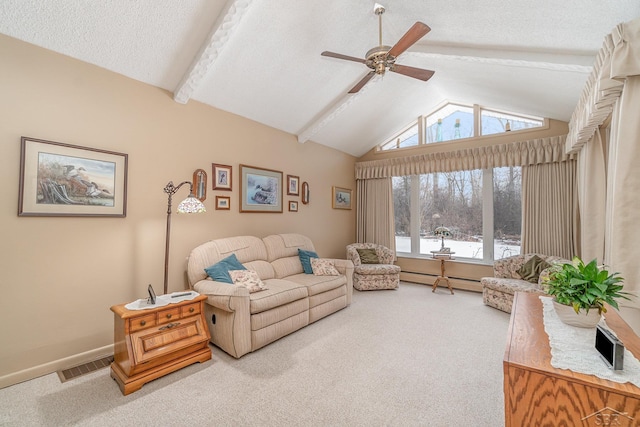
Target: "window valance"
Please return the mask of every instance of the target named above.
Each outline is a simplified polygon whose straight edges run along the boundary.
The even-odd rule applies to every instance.
[[[492,168],[510,166],[520,166],[565,161],[574,157],[565,153],[566,136],[555,136],[518,142],[450,151],[363,162],[356,163],[355,168],[356,179],[368,179],[385,178],[395,176],[417,175],[438,172],[446,172]]]
[[[630,76],[640,75],[640,17],[630,22],[619,24],[612,33],[606,36],[595,62],[580,99],[569,123],[569,133],[567,137],[567,151],[576,152],[593,137],[595,131],[611,113],[614,105],[620,97],[623,90],[625,79]]]

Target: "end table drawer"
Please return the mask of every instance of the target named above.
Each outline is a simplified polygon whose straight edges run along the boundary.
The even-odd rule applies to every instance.
[[[200,303],[192,303],[194,304],[189,304],[182,307],[182,317],[186,317],[200,313]]]
[[[133,318],[129,320],[130,324],[130,331],[133,332],[143,329],[155,326],[156,324],[156,313],[151,313],[144,316]]]
[[[159,312],[158,313],[158,324],[161,324],[168,323],[180,318],[180,307],[175,307],[175,308],[163,310]]]

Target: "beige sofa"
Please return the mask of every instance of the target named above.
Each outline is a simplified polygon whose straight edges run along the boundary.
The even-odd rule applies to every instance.
[[[309,237],[298,234],[280,234],[268,236],[262,239],[252,236],[231,237],[210,241],[193,249],[188,260],[187,273],[190,286],[201,294],[207,295],[205,314],[211,335],[211,342],[232,356],[238,358],[343,308],[350,305],[353,291],[353,263],[349,260],[333,260],[340,276],[319,276],[304,273],[297,249],[316,251]],[[231,255],[235,254],[239,261],[248,269],[256,271],[268,289],[250,294],[246,287],[215,281],[208,277],[204,269]]]

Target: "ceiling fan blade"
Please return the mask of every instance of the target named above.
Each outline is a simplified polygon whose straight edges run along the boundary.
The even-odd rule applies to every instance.
[[[331,57],[339,59],[347,60],[361,63],[365,63],[365,59],[358,58],[340,54],[327,51],[325,51],[320,54],[323,56]]]
[[[411,77],[424,81],[428,80],[434,75],[434,71],[396,64],[395,64],[389,68],[390,71],[405,75]]]
[[[366,83],[368,83],[375,74],[375,71],[371,71],[352,88],[348,93],[356,93],[362,89],[362,87],[364,87]]]
[[[416,22],[401,38],[393,47],[389,50],[388,55],[395,57],[397,57],[401,54],[431,30],[427,25],[421,22]]]

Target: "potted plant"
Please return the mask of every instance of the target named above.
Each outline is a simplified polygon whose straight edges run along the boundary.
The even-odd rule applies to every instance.
[[[602,313],[606,311],[605,302],[618,310],[617,299],[628,299],[629,293],[622,291],[623,287],[622,283],[624,279],[620,277],[615,273],[610,274],[604,267],[599,268],[595,259],[586,264],[579,257],[574,257],[571,263],[555,265],[551,267],[547,276],[542,279],[546,292],[554,297],[554,306],[561,320],[569,325],[584,327],[595,327],[599,320]]]

